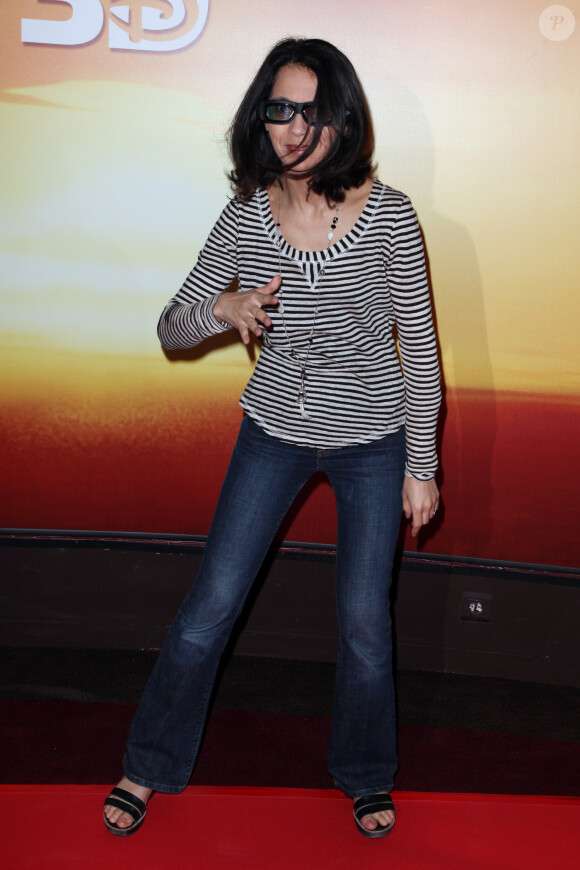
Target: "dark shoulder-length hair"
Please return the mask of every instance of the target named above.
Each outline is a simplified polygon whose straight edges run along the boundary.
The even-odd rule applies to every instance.
[[[314,193],[324,195],[329,202],[343,202],[347,189],[359,187],[372,174],[373,136],[366,99],[354,68],[346,56],[331,43],[318,39],[287,38],[275,45],[262,64],[239,106],[228,133],[228,142],[233,168],[228,177],[235,193],[245,199],[250,198],[258,187],[265,187],[277,180],[283,184],[283,172],[291,167],[295,176],[300,170],[300,163],[314,151],[324,128],[324,121],[330,116],[336,133],[328,151],[316,167],[307,174],[309,186]],[[261,113],[260,104],[269,99],[279,69],[287,65],[303,67],[315,74],[317,82],[312,140],[304,155],[289,166],[283,166],[272,147]]]

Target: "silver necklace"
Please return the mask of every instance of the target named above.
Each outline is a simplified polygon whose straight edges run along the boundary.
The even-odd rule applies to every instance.
[[[282,318],[282,322],[291,355],[300,368],[300,383],[296,401],[299,405],[300,413],[303,419],[312,419],[305,409],[307,396],[306,391],[307,367],[320,301],[320,287],[319,282],[325,273],[325,268],[329,258],[329,249],[331,245],[338,220],[340,204],[338,202],[328,235],[328,244],[326,248],[323,264],[312,286],[313,291],[318,286],[315,310],[313,317],[305,358],[301,358],[296,351],[291,342],[284,317],[283,288],[281,284],[277,294],[280,301],[279,310]],[[278,248],[279,273],[281,276],[281,255],[282,237],[280,217],[282,194],[282,188],[280,185],[279,193],[276,225],[275,226],[276,244]]]

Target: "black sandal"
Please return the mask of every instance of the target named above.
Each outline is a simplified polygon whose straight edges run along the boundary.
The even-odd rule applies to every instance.
[[[136,832],[143,823],[146,813],[147,808],[146,804],[133,794],[121,788],[115,787],[105,801],[104,806],[112,806],[121,810],[132,817],[134,821],[127,827],[123,828],[119,827],[116,823],[112,823],[105,815],[103,817],[107,830],[113,834],[121,836],[127,836]]]
[[[378,838],[383,837],[390,833],[394,825],[394,821],[390,824],[385,826],[378,823],[376,828],[372,830],[367,829],[362,823],[363,817],[370,814],[387,811],[394,811],[394,804],[390,794],[386,793],[378,793],[357,798],[354,802],[354,814],[355,822],[359,831],[365,836],[371,838]]]

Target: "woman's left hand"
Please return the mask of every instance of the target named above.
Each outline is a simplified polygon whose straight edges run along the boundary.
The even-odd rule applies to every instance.
[[[402,492],[403,509],[407,519],[411,519],[411,536],[416,537],[422,525],[426,525],[435,515],[439,504],[439,492],[435,480],[422,481],[405,475]]]

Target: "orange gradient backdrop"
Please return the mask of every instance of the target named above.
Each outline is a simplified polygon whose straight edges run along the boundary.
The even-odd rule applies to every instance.
[[[394,2],[211,0],[202,32],[190,45],[173,51],[169,41],[190,32],[204,4],[186,0],[186,21],[154,36],[165,50],[138,50],[143,8],[169,18],[172,5],[165,0],[73,3],[6,0],[1,11],[0,111],[2,128],[0,278],[1,527],[206,534],[241,416],[237,403],[259,348],[247,351],[233,334],[214,339],[192,352],[165,357],[154,334],[159,312],[181,283],[227,197],[225,131],[243,91],[270,45],[287,34],[326,37],[347,53],[360,74],[372,110],[379,178],[411,195],[425,234],[444,376],[444,402],[440,435],[442,508],[434,525],[417,543],[407,536],[404,547],[432,553],[566,566],[577,565],[578,294],[580,219],[578,206],[580,129],[578,107],[580,2],[551,8],[540,1],[468,3],[457,0]],[[300,498],[280,532],[286,540],[335,543],[335,512],[329,485],[321,480]],[[103,28],[83,45],[22,43],[21,19],[67,20],[102,7]],[[108,41],[115,10],[126,10],[133,48],[112,49]]]

